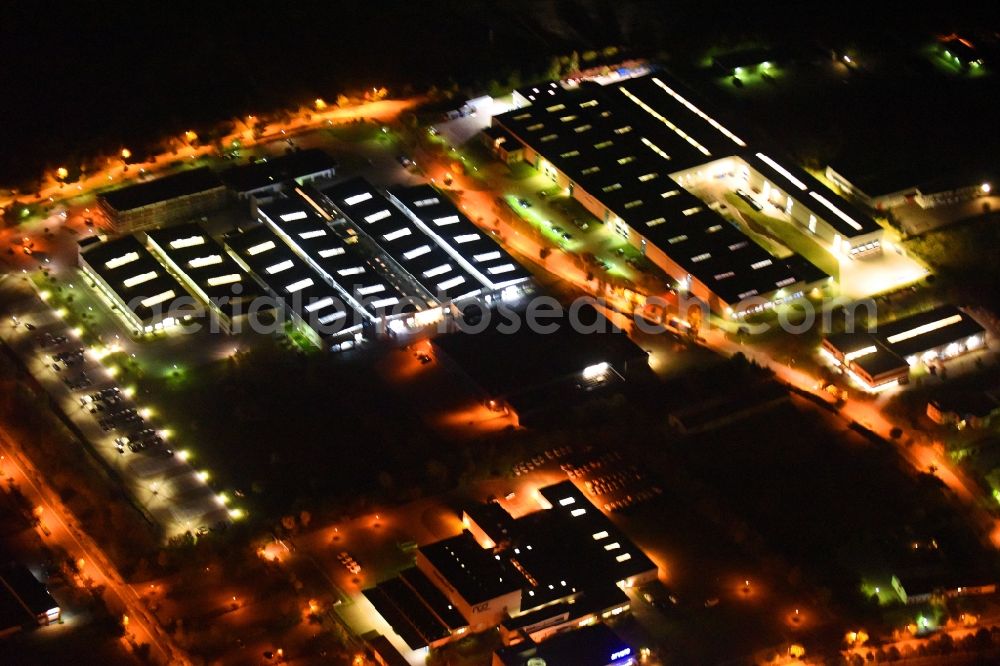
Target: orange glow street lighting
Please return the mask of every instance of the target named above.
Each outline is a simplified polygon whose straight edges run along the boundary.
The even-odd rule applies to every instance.
[[[327,109],[327,103],[321,98],[316,98],[314,102],[314,107],[315,105],[316,110],[321,111]]]
[[[59,167],[56,171],[56,175],[59,180],[63,181],[67,178],[69,174],[68,170],[64,167]]]
[[[132,155],[132,154],[131,150],[127,148],[123,148],[120,154],[122,159],[125,160],[129,159]]]

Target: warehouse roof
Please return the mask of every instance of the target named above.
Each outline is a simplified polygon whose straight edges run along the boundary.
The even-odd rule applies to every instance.
[[[164,306],[173,306],[176,299],[189,296],[181,285],[150,253],[134,236],[129,235],[97,244],[92,244],[81,249],[81,257],[86,263],[116,294],[142,323],[149,322],[169,312]],[[187,303],[188,307],[195,309],[194,303]]]
[[[670,178],[669,174],[717,159],[747,152],[744,140],[692,102],[676,85],[658,76],[646,76],[605,86],[583,86],[570,92],[560,88],[536,104],[499,115],[494,119],[524,143],[532,147],[625,222],[663,250],[673,261],[729,304],[784,288],[791,290],[822,278],[825,274],[800,259],[783,260],[775,258]],[[805,174],[781,167],[794,178],[808,178]]]
[[[884,324],[880,324],[874,334],[896,353],[904,357],[919,353],[984,333],[984,328],[968,315],[952,305],[946,304],[930,310]]]
[[[478,294],[483,288],[479,280],[379,190],[361,177],[322,188],[323,193],[354,226],[369,237],[388,255],[401,266],[436,300],[448,301]]]
[[[530,274],[504,249],[487,233],[482,231],[443,194],[431,186],[424,184],[415,186],[391,188],[388,192],[403,208],[441,247],[485,286],[495,290],[530,280]]]
[[[0,571],[0,630],[19,625],[35,623],[37,617],[60,606],[41,582],[37,580],[27,567],[17,564],[4,566]]]
[[[272,186],[276,183],[308,177],[335,169],[337,164],[333,158],[321,149],[314,148],[302,150],[292,151],[282,156],[267,158],[251,164],[231,168],[221,173],[220,178],[229,189],[240,192],[248,192]]]
[[[362,321],[362,316],[348,305],[337,290],[325,282],[322,277],[294,253],[270,227],[261,223],[241,233],[228,236],[224,241],[269,289],[322,337],[332,337],[355,329]]]
[[[908,371],[909,366],[905,359],[880,343],[876,342],[873,351],[861,355],[851,361],[855,366],[861,369],[871,377],[875,378],[887,374]]]
[[[174,264],[175,269],[183,274],[203,292],[204,297],[216,304],[225,314],[232,315],[238,310],[246,314],[249,303],[263,295],[263,291],[228,254],[219,242],[212,238],[198,223],[188,223],[147,232],[148,239]]]
[[[222,187],[222,181],[207,167],[201,167],[166,176],[103,193],[99,196],[115,210],[120,212],[144,207],[149,205]]]
[[[826,343],[873,376],[907,365],[905,359],[955,343],[963,343],[972,337],[982,335],[986,330],[971,317],[953,305],[947,304],[932,309],[885,323],[881,323],[873,330],[827,335]]]
[[[376,316],[399,307],[400,311],[413,309],[401,305],[406,299],[402,292],[376,268],[370,260],[359,250],[356,237],[342,235],[327,223],[308,202],[297,195],[262,205],[258,209],[259,214],[298,252],[303,256],[326,278],[344,292],[346,298],[354,299],[356,309],[363,309]]]
[[[539,494],[551,505],[551,509],[526,515],[517,522],[523,536],[515,542],[520,553],[514,552],[524,566],[540,584],[538,591],[544,595],[544,588],[550,585],[553,590],[565,580],[568,585],[583,589],[598,589],[613,586],[626,579],[657,569],[656,565],[602,512],[593,505],[571,480],[540,488]]]
[[[852,237],[879,231],[881,228],[874,219],[843,198],[836,195],[813,176],[787,159],[780,162],[773,156],[762,152],[748,153],[741,157],[780,190],[791,195],[809,210],[825,221],[844,237]]]
[[[522,612],[590,590],[601,596],[601,591],[615,588],[621,581],[656,570],[656,565],[620,530],[569,480],[539,489],[539,494],[552,508],[529,513],[515,520],[500,508],[501,515],[487,515],[499,523],[506,523],[504,538],[495,538],[496,549],[481,548],[467,531],[460,541],[467,547],[489,556],[480,560],[487,569],[480,572],[473,569],[477,561],[471,557],[460,560],[456,566],[462,570],[492,580],[502,570],[519,572],[517,579],[522,593],[520,607]],[[481,509],[469,508],[469,514],[495,514],[500,506],[486,503]],[[448,572],[441,571],[453,585]]]
[[[495,557],[492,551],[481,547],[469,532],[463,531],[460,535],[419,547],[420,552],[445,578],[458,592],[467,603],[474,605],[522,589],[527,583],[522,575],[502,558]]]
[[[503,398],[538,387],[560,382],[564,394],[573,389],[562,384],[566,379],[579,380],[584,369],[607,362],[620,371],[632,361],[645,365],[648,361],[646,352],[629,339],[627,334],[614,328],[610,321],[591,307],[585,305],[577,315],[582,327],[574,326],[568,316],[562,319],[551,317],[544,318],[545,327],[555,323],[554,331],[536,331],[524,321],[515,327],[509,327],[507,319],[491,311],[484,326],[478,325],[475,334],[459,333],[437,337],[433,343],[446,353],[491,397]]]

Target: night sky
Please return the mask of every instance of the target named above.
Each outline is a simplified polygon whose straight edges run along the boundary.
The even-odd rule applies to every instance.
[[[544,70],[550,55],[619,43],[643,55],[666,54],[667,62],[716,44],[736,44],[754,37],[794,44],[818,40],[875,43],[957,28],[980,29],[997,23],[995,3],[972,3],[968,11],[947,2],[934,9],[949,16],[901,11],[895,2],[874,11],[868,3],[830,3],[789,12],[769,4],[767,10],[747,12],[747,4],[622,0],[553,0],[389,2],[291,2],[50,3],[22,1],[5,4],[0,22],[0,180],[6,182],[38,174],[39,169],[116,145],[138,146],[164,132],[176,132],[230,116],[313,99],[319,95],[334,97],[339,90],[383,84],[398,92],[407,82],[421,89],[432,83],[482,86],[493,77],[502,80],[515,68],[526,76]]]

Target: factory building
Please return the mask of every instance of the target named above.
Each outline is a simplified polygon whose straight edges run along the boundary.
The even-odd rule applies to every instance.
[[[986,330],[966,313],[951,305],[944,305],[936,308],[887,323],[881,323],[871,331],[849,332],[830,335],[822,343],[822,352],[864,388],[874,390],[909,382],[910,369],[919,365],[946,361],[959,355],[986,347]]]
[[[118,233],[144,230],[171,223],[188,220],[219,210],[225,206],[228,198],[225,186],[209,167],[200,167],[102,193],[98,197],[98,205]]]
[[[224,243],[230,254],[243,269],[253,276],[278,307],[314,345],[325,350],[337,350],[350,347],[361,340],[363,324],[369,319],[367,314],[355,308],[353,302],[345,301],[341,292],[329,284],[308,263],[298,256],[268,224],[259,224],[250,228],[225,236]]]
[[[252,310],[259,313],[264,305],[261,301],[264,293],[259,286],[227,253],[220,243],[213,238],[197,223],[189,223],[146,232],[147,247],[215,316],[224,330],[231,333],[245,321]]]
[[[564,631],[629,611],[629,600],[622,589],[657,579],[657,566],[572,484],[568,481],[538,489],[536,498],[542,509],[515,519],[498,504],[472,505],[463,512],[463,533],[416,549],[416,566],[363,592],[369,601],[411,649],[440,645],[468,631],[479,632],[499,626],[505,645],[530,645]]]
[[[551,82],[519,101],[521,107],[493,118],[493,125],[521,143],[525,159],[676,280],[680,286],[708,304],[716,313],[737,317],[768,308],[829,284],[831,277],[799,255],[780,258],[769,253],[691,192],[708,180],[728,178],[759,211],[792,224],[843,259],[858,259],[881,252],[881,227],[802,170],[776,160],[773,152],[754,147],[693,102],[691,96],[663,75],[653,74],[602,85],[590,84],[566,87]]]
[[[79,267],[97,294],[136,336],[167,329],[201,313],[201,308],[178,281],[150,252],[135,236],[130,235],[111,240],[80,244]]]
[[[233,167],[221,173],[220,178],[227,188],[240,200],[264,203],[274,200],[288,183],[293,183],[297,185],[318,184],[331,179],[335,176],[337,165],[336,161],[324,151],[319,149],[293,150],[282,156],[264,158],[251,164]]]
[[[27,567],[19,564],[9,564],[0,568],[0,638],[16,633],[27,627],[45,626],[59,622],[61,615],[61,608],[46,588],[31,572]]]

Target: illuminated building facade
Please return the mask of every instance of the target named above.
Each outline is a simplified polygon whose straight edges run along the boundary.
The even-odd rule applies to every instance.
[[[218,177],[207,167],[200,167],[110,191],[98,195],[98,204],[117,232],[139,231],[174,222],[188,220],[224,208],[228,199],[227,190]]]
[[[910,369],[918,365],[944,361],[986,346],[986,333],[983,327],[966,313],[951,305],[944,305],[933,309],[883,324],[870,331],[850,332],[831,335],[824,339],[821,349],[833,362],[843,368],[851,378],[865,388],[873,390],[908,382]]]
[[[81,245],[79,257],[80,268],[99,297],[125,324],[136,335],[146,334],[167,329],[198,313],[201,306],[136,237],[130,235],[104,242]]]

